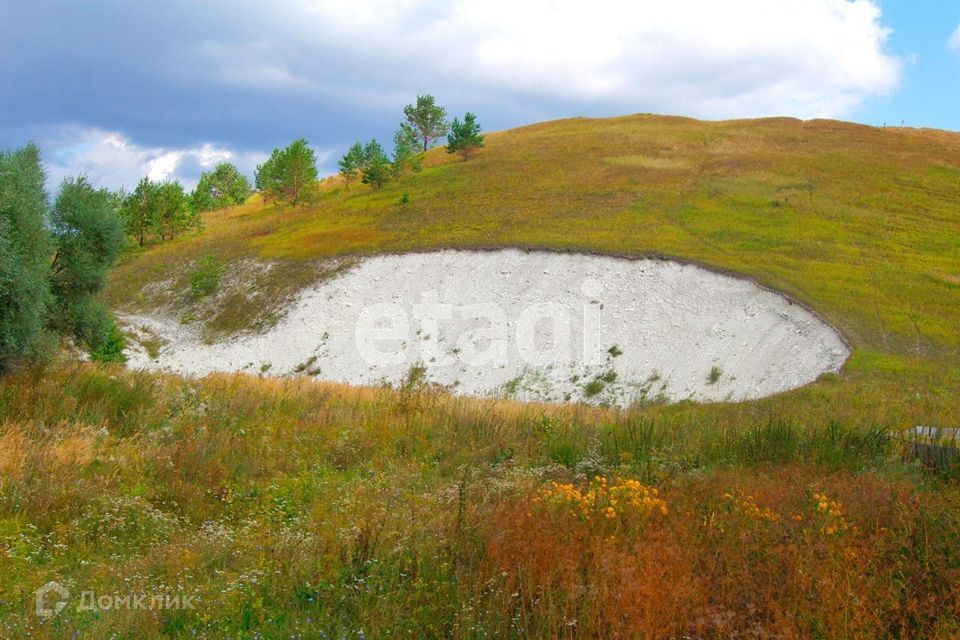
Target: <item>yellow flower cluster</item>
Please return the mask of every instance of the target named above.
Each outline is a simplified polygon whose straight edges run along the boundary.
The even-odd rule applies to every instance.
[[[588,486],[581,489],[571,483],[562,483],[552,482],[540,491],[534,499],[534,503],[542,503],[563,509],[586,520],[598,517],[613,521],[618,515],[627,516],[641,516],[656,513],[663,515],[668,512],[667,502],[660,498],[656,488],[646,486],[634,479],[614,478],[613,482],[602,476],[595,476]]]
[[[723,495],[723,498],[730,503],[735,511],[747,517],[762,521],[775,522],[780,520],[780,516],[775,512],[766,506],[762,508],[757,505],[753,496],[745,495],[742,490],[738,490],[735,495],[728,492]]]
[[[822,493],[814,493],[813,498],[817,505],[817,512],[824,517],[824,523],[821,529],[824,533],[830,535],[847,530],[849,526],[844,516],[841,503],[830,499],[829,497]]]

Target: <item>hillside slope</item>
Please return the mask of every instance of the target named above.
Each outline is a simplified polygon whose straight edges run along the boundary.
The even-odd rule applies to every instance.
[[[298,377],[277,378],[216,374],[200,379],[73,362],[0,378],[0,576],[0,636],[15,638],[659,638],[663,637],[950,638],[960,637],[960,491],[957,466],[924,467],[894,430],[917,424],[960,426],[960,135],[787,120],[704,123],[685,119],[638,116],[608,120],[566,120],[490,135],[487,148],[465,163],[433,150],[424,171],[378,191],[326,181],[311,208],[281,208],[256,202],[207,215],[205,231],[131,255],[114,271],[106,297],[119,311],[161,312],[208,329],[211,339],[271,323],[301,286],[351,265],[352,255],[440,247],[526,246],[624,254],[664,254],[750,275],[805,302],[844,331],[855,351],[843,369],[796,390],[744,403],[636,403],[628,410],[460,397],[412,380],[399,389],[353,387]],[[194,301],[189,278],[206,255],[226,264],[219,293]],[[67,586],[73,598],[53,621],[35,615],[35,590],[51,581]],[[190,598],[196,607],[142,610],[120,606],[134,598]],[[90,593],[118,606],[94,610]]]
[[[106,298],[119,308],[142,308],[170,300],[165,288],[142,288],[151,282],[169,280],[182,295],[191,262],[211,253],[227,261],[247,257],[279,261],[281,268],[259,285],[270,295],[288,294],[317,275],[303,265],[327,256],[456,247],[522,246],[634,255],[659,253],[749,275],[804,301],[839,327],[857,348],[913,356],[956,357],[960,335],[960,133],[869,127],[839,122],[780,119],[716,122],[653,116],[632,116],[601,120],[573,119],[545,123],[488,135],[487,147],[466,163],[436,150],[429,154],[425,170],[375,192],[365,185],[339,186],[336,178],[325,181],[315,205],[304,208],[265,206],[255,198],[243,207],[208,214],[204,233],[150,249],[117,268]],[[246,307],[242,296],[232,301],[236,310]],[[243,317],[225,328],[244,327]]]

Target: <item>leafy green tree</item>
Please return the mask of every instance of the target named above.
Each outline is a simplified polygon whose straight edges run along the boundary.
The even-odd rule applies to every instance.
[[[446,135],[449,129],[446,119],[446,112],[444,108],[436,104],[435,98],[430,95],[418,96],[415,104],[408,104],[403,110],[407,120],[406,126],[413,132],[418,141],[422,141],[422,151],[427,152],[431,142]]]
[[[231,163],[224,162],[216,165],[212,172],[203,172],[197,185],[190,197],[193,211],[200,212],[223,208],[244,203],[251,193],[251,187],[247,178]]]
[[[363,147],[359,141],[353,144],[339,162],[339,173],[344,179],[347,186],[360,175],[362,169],[364,157]]]
[[[376,139],[373,139],[363,147],[363,164],[361,170],[363,183],[368,184],[378,189],[388,182],[391,176],[392,170],[390,162],[383,148]]]
[[[110,351],[116,352],[117,327],[108,311],[95,299],[104,284],[107,271],[116,259],[125,241],[123,224],[117,213],[115,195],[103,189],[95,190],[85,178],[63,181],[52,208],[48,205],[39,153],[35,146],[30,145],[18,151],[0,154],[0,371],[40,358],[53,345],[57,333],[71,336],[94,352],[113,341]]]
[[[158,191],[155,184],[148,178],[144,176],[139,182],[135,190],[124,199],[121,214],[126,226],[126,230],[129,235],[135,238],[139,246],[143,247],[149,236],[155,233],[159,226],[161,205]]]
[[[272,151],[270,156],[262,163],[258,165],[255,171],[254,182],[255,189],[260,193],[266,201],[277,196],[274,195],[279,191],[279,167],[282,150],[277,148]]]
[[[406,126],[401,126],[394,136],[394,147],[392,165],[394,177],[399,178],[409,171],[419,172],[422,168],[423,153],[419,150],[418,140],[414,131]]]
[[[116,190],[110,193],[111,203],[114,208],[114,210],[122,214],[128,194],[125,188],[122,186]]]
[[[44,221],[47,205],[47,195],[44,187],[45,179],[37,146],[30,145],[15,152],[0,152],[0,371],[8,369],[20,362],[39,356],[51,343],[46,324],[46,311],[52,300],[49,284],[49,262],[52,246]]]
[[[183,232],[199,226],[199,215],[190,205],[190,201],[182,185],[177,180],[154,184],[158,206],[158,227],[161,240],[169,240]]]
[[[255,182],[257,188],[267,201],[274,199],[292,204],[298,204],[308,200],[310,193],[310,188],[316,181],[318,175],[315,152],[309,148],[308,143],[305,139],[298,139],[283,149],[275,149],[267,160],[257,167]]]
[[[467,112],[462,122],[454,118],[449,135],[447,137],[448,143],[446,149],[447,153],[459,153],[465,161],[473,151],[484,146],[484,136],[480,134],[481,128],[474,113]]]
[[[157,236],[161,240],[168,240],[187,230],[198,227],[200,223],[199,215],[191,208],[189,199],[181,184],[175,181],[155,182],[144,176],[139,182],[136,189],[124,201],[121,213],[128,234],[135,238],[141,248],[151,236]]]
[[[50,266],[50,286],[54,299],[49,316],[51,326],[60,333],[72,336],[94,350],[106,342],[115,329],[112,315],[95,299],[105,282],[108,269],[114,264],[126,241],[123,224],[116,210],[110,192],[104,189],[95,189],[84,177],[65,180],[61,185],[49,216],[49,226],[56,250]]]

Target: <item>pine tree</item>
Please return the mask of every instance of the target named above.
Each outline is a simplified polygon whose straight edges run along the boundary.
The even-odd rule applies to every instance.
[[[339,162],[339,173],[344,179],[347,186],[359,176],[363,165],[364,157],[363,147],[359,141],[353,144]]]
[[[161,240],[172,239],[182,232],[195,227],[199,225],[199,214],[190,206],[190,202],[182,185],[176,181],[153,184],[158,202],[158,224]]]
[[[373,139],[364,146],[363,151],[362,180],[363,184],[368,184],[378,189],[388,182],[391,176],[391,166],[388,158],[381,145],[376,139]]]
[[[168,240],[187,230],[201,226],[198,212],[191,206],[191,202],[181,184],[175,181],[163,182],[154,182],[145,176],[140,181],[133,193],[125,198],[121,211],[121,215],[126,225],[127,233],[135,238],[141,248],[151,236],[157,236],[161,240]]]
[[[159,229],[161,205],[156,185],[145,176],[139,182],[135,190],[125,198],[121,214],[125,222],[127,233],[136,239],[139,245],[143,247],[147,239]]]
[[[480,134],[481,128],[474,113],[467,112],[462,122],[455,118],[451,126],[450,132],[447,138],[448,142],[446,149],[447,153],[460,153],[463,160],[466,160],[473,151],[484,146],[484,136]]]
[[[407,105],[404,110],[408,125],[422,143],[423,152],[427,151],[432,141],[447,134],[449,126],[446,120],[446,112],[444,108],[436,104],[435,98],[430,95],[417,96],[416,104]]]
[[[258,165],[255,171],[255,188],[262,196],[265,201],[277,198],[279,193],[279,166],[281,162],[282,149],[276,148],[272,152],[268,159]]]
[[[422,168],[423,155],[419,148],[416,133],[409,127],[403,124],[394,135],[394,147],[392,165],[394,177],[399,179],[408,171],[419,172]]]
[[[274,149],[269,159],[257,167],[255,181],[258,189],[266,200],[276,199],[291,204],[300,204],[309,199],[310,189],[317,179],[316,155],[305,139],[298,139],[283,149]]]

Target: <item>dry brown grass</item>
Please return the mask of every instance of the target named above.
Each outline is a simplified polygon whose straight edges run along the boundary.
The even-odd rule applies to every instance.
[[[506,505],[483,528],[487,550],[482,562],[487,580],[498,585],[488,606],[495,611],[513,610],[532,637],[668,638],[672,637],[851,638],[906,637],[951,638],[960,630],[960,568],[948,549],[958,541],[956,503],[919,492],[911,483],[868,474],[855,476],[842,473],[825,476],[802,467],[790,466],[768,472],[749,474],[728,471],[664,486],[661,493],[671,510],[633,528],[627,521],[612,529],[606,519],[585,520],[563,512],[548,512],[534,504]],[[903,557],[907,547],[921,552],[919,557]],[[820,498],[830,500],[831,514]],[[736,507],[746,500],[750,509]]]

